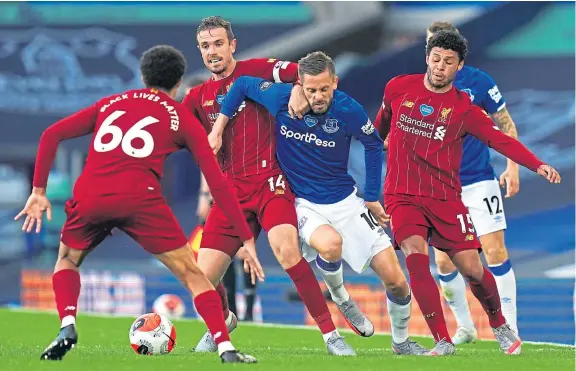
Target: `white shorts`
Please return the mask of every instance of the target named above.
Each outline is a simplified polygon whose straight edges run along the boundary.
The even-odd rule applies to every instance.
[[[392,246],[391,240],[385,232],[378,224],[365,205],[364,200],[357,196],[355,191],[345,199],[334,204],[316,204],[301,198],[296,198],[295,206],[299,222],[299,234],[301,242],[301,249],[303,257],[309,262],[316,259],[318,252],[310,246],[310,239],[314,231],[319,227],[326,224],[331,225],[343,238],[342,257],[355,272],[361,273],[369,266],[373,257],[380,252]]]
[[[496,179],[492,179],[475,183],[462,187],[462,200],[464,204],[468,209],[478,237],[494,232],[507,229],[506,220],[503,205],[503,199],[499,183]]]

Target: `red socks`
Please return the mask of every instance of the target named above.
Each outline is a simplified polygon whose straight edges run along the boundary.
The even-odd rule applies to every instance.
[[[217,345],[223,342],[230,341],[230,337],[227,328],[223,314],[221,299],[218,293],[214,290],[209,290],[195,297],[194,300],[195,307],[198,313],[204,320]]]
[[[287,274],[289,275],[306,307],[318,326],[322,334],[327,334],[337,329],[336,328],[331,318],[331,315],[317,280],[308,262],[303,257],[296,265],[286,270]]]
[[[501,303],[495,280],[493,275],[489,270],[484,267],[483,277],[481,282],[469,282],[470,289],[474,295],[479,301],[486,312],[488,316],[490,325],[493,328],[497,328],[505,323],[505,319],[502,314],[501,309]]]
[[[219,295],[221,300],[221,302],[223,309],[223,315],[225,320],[227,319],[230,313],[229,307],[228,304],[227,291],[222,282],[220,281],[216,287],[215,289]]]
[[[436,343],[443,339],[449,342],[453,342],[448,332],[441,304],[439,292],[438,288],[429,268],[429,258],[426,254],[415,253],[409,255],[406,259],[406,263],[409,273],[412,295],[416,300],[431,332]]]
[[[53,286],[58,313],[61,320],[65,317],[70,316],[76,318],[77,312],[77,308],[81,285],[80,276],[78,272],[70,269],[65,269],[54,273],[52,278]]]

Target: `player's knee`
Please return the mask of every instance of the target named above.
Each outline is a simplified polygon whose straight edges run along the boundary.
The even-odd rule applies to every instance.
[[[401,249],[406,256],[416,253],[423,254],[427,254],[428,244],[426,240],[420,236],[411,236],[402,241],[400,245]]]
[[[465,268],[460,270],[460,273],[468,283],[481,283],[484,271],[483,267],[480,263],[479,265],[474,264],[474,265],[471,264],[464,267]]]
[[[336,261],[341,259],[342,253],[342,247],[343,241],[341,235],[337,233],[333,233],[322,245],[322,246],[319,250],[320,254],[325,260],[330,261]]]
[[[508,257],[507,251],[504,242],[504,235],[503,231],[499,231],[481,237],[482,248],[484,252],[487,262],[491,265],[498,264],[502,264]]]
[[[435,258],[436,264],[440,273],[443,274],[449,274],[455,271],[457,269],[456,268],[446,253],[436,250],[435,253]]]
[[[387,280],[384,284],[386,291],[392,295],[396,297],[406,297],[408,289],[408,285],[406,280],[403,274],[396,277],[394,277],[390,280]]]
[[[175,273],[181,281],[186,285],[189,289],[193,283],[198,281],[198,278],[205,277],[203,273],[197,265],[192,261],[186,261],[182,266],[181,272]]]
[[[273,228],[268,235],[270,244],[281,266],[285,269],[295,266],[302,258],[299,248],[298,241],[298,235],[295,227],[288,225],[283,226],[278,226]]]
[[[295,247],[291,244],[285,244],[287,245],[282,245],[275,249],[274,250],[278,260],[283,269],[288,269],[296,265],[302,258],[300,251],[297,245]]]
[[[73,249],[61,243],[59,248],[58,259],[56,266],[57,270],[59,266],[66,265],[72,265],[76,267],[80,267],[84,259],[88,254],[90,250],[81,250]]]

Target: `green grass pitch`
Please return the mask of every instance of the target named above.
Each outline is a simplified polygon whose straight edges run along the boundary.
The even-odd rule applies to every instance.
[[[34,313],[1,309],[2,336],[0,342],[0,370],[20,371],[25,370],[60,370],[88,371],[99,370],[114,371],[131,370],[152,371],[193,370],[197,371],[235,369],[294,371],[320,370],[325,371],[350,370],[367,371],[403,370],[418,371],[440,370],[445,371],[458,370],[519,371],[538,370],[571,371],[575,369],[575,348],[540,344],[523,344],[521,356],[507,356],[502,353],[495,342],[485,341],[458,347],[456,356],[442,358],[397,356],[392,354],[390,346],[391,340],[388,335],[376,335],[369,338],[362,338],[348,331],[341,331],[359,355],[354,358],[341,358],[327,355],[321,336],[317,331],[303,328],[260,326],[241,323],[233,335],[233,341],[239,349],[258,358],[259,363],[255,365],[222,365],[216,354],[193,354],[191,350],[205,330],[203,323],[191,320],[174,321],[177,331],[176,347],[171,354],[157,357],[146,357],[135,354],[129,345],[128,330],[134,318],[88,316],[80,314],[78,319],[79,343],[62,361],[39,361],[40,354],[57,334],[59,323],[56,313]],[[433,341],[429,338],[418,338],[422,345],[430,348]]]

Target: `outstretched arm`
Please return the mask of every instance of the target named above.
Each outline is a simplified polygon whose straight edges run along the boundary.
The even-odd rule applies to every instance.
[[[35,165],[33,186],[36,188],[45,188],[47,183],[49,173],[53,163],[58,147],[60,141],[86,135],[93,133],[97,115],[97,110],[96,106],[91,106],[80,111],[57,122],[45,130],[40,139]]]
[[[281,108],[285,105],[287,100],[283,99],[286,94],[285,84],[275,84],[269,81],[263,79],[245,76],[242,76],[236,80],[228,92],[221,106],[221,111],[212,128],[209,138],[210,146],[216,154],[221,146],[221,140],[222,134],[231,117],[233,117],[246,98],[248,98],[262,105],[275,117]]]
[[[488,114],[480,108],[472,105],[470,111],[465,119],[465,128],[466,132],[476,137],[503,155],[509,158],[515,162],[543,176],[553,183],[560,183],[561,178],[557,171],[550,166],[546,164],[516,139],[504,134],[492,121]]]
[[[43,215],[46,211],[48,220],[52,219],[51,205],[46,195],[46,189],[49,173],[53,163],[58,147],[60,141],[85,135],[93,132],[97,114],[97,110],[96,106],[91,106],[80,111],[57,122],[45,130],[41,136],[36,158],[33,183],[33,190],[25,206],[15,218],[17,220],[26,215],[22,230],[30,233],[36,225],[36,234],[41,231]]]

